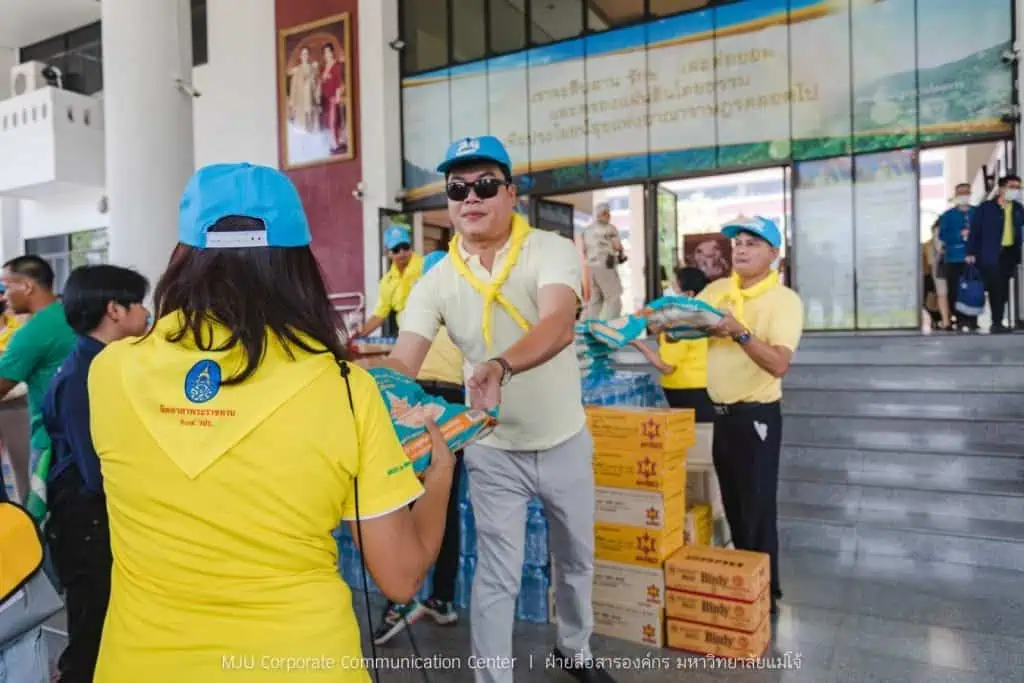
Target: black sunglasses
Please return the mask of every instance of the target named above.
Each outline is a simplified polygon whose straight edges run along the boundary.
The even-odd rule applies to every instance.
[[[390,249],[391,253],[396,255],[405,251],[411,249],[411,245],[405,243],[401,243]]]
[[[454,180],[449,182],[446,187],[446,195],[450,200],[458,202],[466,200],[472,190],[478,198],[483,200],[495,197],[500,189],[510,184],[507,180],[493,177],[483,177],[470,183],[460,180]]]

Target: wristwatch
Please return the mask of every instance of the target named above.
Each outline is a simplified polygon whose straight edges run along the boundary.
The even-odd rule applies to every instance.
[[[745,330],[740,334],[733,338],[735,342],[742,346],[750,342],[752,336],[750,330]]]
[[[502,375],[500,381],[500,385],[504,386],[509,382],[513,375],[513,372],[510,364],[503,358],[499,357],[491,358],[491,361],[496,363],[502,367]]]

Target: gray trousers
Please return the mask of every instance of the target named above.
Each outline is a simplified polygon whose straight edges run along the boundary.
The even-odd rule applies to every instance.
[[[591,265],[589,270],[590,294],[583,317],[585,319],[609,320],[621,316],[623,288],[617,269]]]
[[[587,427],[565,442],[545,451],[506,451],[475,445],[466,448],[465,457],[477,536],[477,565],[472,589],[470,614],[472,655],[487,661],[511,660],[513,651],[512,642],[516,599],[520,589],[524,551],[527,502],[535,495],[543,502],[549,525],[549,543],[554,563],[558,645],[564,655],[590,657],[589,641],[594,627],[591,602],[594,552],[594,508],[593,441]],[[513,683],[515,673],[511,667],[497,666],[474,671],[476,683]],[[527,665],[517,661],[517,668]]]

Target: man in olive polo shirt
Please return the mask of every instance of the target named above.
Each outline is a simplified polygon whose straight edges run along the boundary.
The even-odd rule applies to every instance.
[[[44,397],[53,376],[75,345],[76,337],[66,320],[63,307],[53,292],[55,274],[48,262],[36,255],[25,255],[6,262],[0,277],[6,289],[6,301],[16,315],[31,314],[29,320],[13,335],[7,348],[0,356],[0,399],[21,383],[27,384],[29,414],[31,423],[30,456],[30,471],[34,469],[39,457],[51,444],[43,422],[41,413]]]
[[[778,567],[777,496],[782,426],[781,403],[782,394],[781,379],[787,373],[803,332],[803,306],[799,296],[780,282],[776,266],[783,237],[774,222],[760,217],[741,219],[725,226],[721,231],[733,241],[733,274],[709,285],[698,297],[728,313],[711,331],[707,362],[707,389],[716,411],[713,446],[713,460],[735,548],[767,553],[771,561],[771,610],[776,614],[776,600],[782,597]]]

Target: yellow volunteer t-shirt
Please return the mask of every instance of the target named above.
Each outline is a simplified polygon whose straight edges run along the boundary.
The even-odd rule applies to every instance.
[[[345,383],[332,356],[291,348],[294,358],[271,336],[264,361],[254,375],[237,386],[223,383],[241,364],[241,350],[213,353],[195,349],[190,336],[175,344],[165,338],[179,326],[175,313],[158,321],[154,333],[142,341],[126,340],[109,345],[93,362],[89,378],[92,437],[101,462],[110,521],[113,560],[111,596],[94,683],[179,683],[183,681],[269,683],[296,680],[366,683],[371,677],[359,666],[360,636],[349,589],[337,572],[337,548],[332,533],[342,519],[355,519],[354,479],[358,474],[361,519],[381,516],[407,505],[423,492],[400,445],[375,382],[362,368],[349,366],[355,416],[349,408]],[[225,329],[213,328],[215,344],[227,338]]]
[[[711,338],[708,345],[707,366],[707,387],[710,398],[714,403],[729,404],[746,402],[769,403],[780,400],[782,395],[781,380],[762,369],[751,359],[740,345],[731,339]],[[792,290],[780,284],[756,298],[746,299],[743,305],[743,321],[757,338],[774,346],[779,346],[795,351],[802,336],[803,320],[803,305],[798,295]],[[697,297],[715,306],[730,287],[729,277],[714,281]]]
[[[4,313],[3,318],[5,326],[0,332],[0,352],[5,351],[11,339],[16,331],[21,327],[22,323],[18,317],[12,314]]]
[[[464,359],[462,353],[452,341],[445,328],[441,326],[423,362],[417,379],[421,380],[446,382],[461,386],[464,382]]]
[[[670,374],[662,376],[662,386],[666,389],[694,389],[705,388],[707,383],[707,357],[708,339],[681,340],[676,342],[668,341],[664,335],[659,335],[659,341],[658,352],[661,360],[670,365],[675,366],[675,370]]]
[[[404,310],[410,291],[422,274],[423,256],[414,253],[404,271],[400,272],[393,263],[380,282],[377,302],[373,315],[380,318],[386,318],[391,312],[400,313]]]

